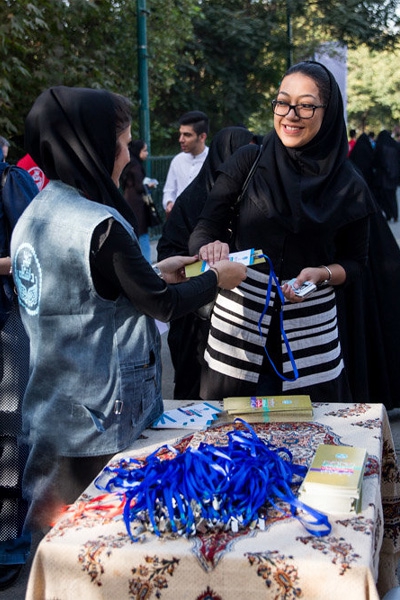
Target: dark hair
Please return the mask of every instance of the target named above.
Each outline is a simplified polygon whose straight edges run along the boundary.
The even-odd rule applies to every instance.
[[[349,133],[350,137],[355,137],[356,135],[356,130],[354,129],[350,129]]]
[[[115,156],[118,157],[121,150],[118,138],[121,133],[128,127],[130,126],[132,119],[132,105],[129,99],[119,94],[111,93],[112,100],[114,105],[115,115],[116,141],[116,147]]]
[[[119,94],[111,93],[115,111],[115,119],[116,133],[117,137],[131,124],[132,118],[132,104],[129,99]]]
[[[135,157],[140,160],[140,153],[145,146],[145,141],[140,139],[136,140],[132,140],[131,144],[130,145],[130,155]]]
[[[181,116],[179,120],[179,125],[189,125],[193,127],[193,129],[197,135],[204,133],[208,134],[209,130],[209,121],[207,116],[204,112],[198,111],[190,111]]]
[[[323,104],[327,105],[329,102],[331,94],[331,82],[328,70],[322,64],[312,61],[304,61],[290,67],[286,72],[284,77],[294,73],[301,73],[308,76],[315,81],[321,96],[321,100]]]

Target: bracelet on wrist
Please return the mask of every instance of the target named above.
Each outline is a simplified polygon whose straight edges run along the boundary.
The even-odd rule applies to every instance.
[[[322,281],[317,285],[322,286],[327,285],[331,282],[332,276],[332,272],[330,268],[325,265],[321,265],[317,268],[322,268],[326,270],[328,275],[328,277],[324,280]]]
[[[156,275],[162,279],[163,279],[163,276],[161,271],[157,265],[158,264],[153,264],[152,267]]]

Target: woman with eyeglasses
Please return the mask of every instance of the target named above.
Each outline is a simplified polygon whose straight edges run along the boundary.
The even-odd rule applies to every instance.
[[[335,290],[357,280],[366,262],[369,232],[369,217],[375,210],[374,201],[362,177],[347,158],[348,146],[342,99],[338,85],[331,73],[320,63],[305,61],[290,68],[284,76],[272,106],[275,128],[264,137],[262,154],[235,218],[234,239],[229,240],[226,234],[226,224],[244,181],[257,155],[257,147],[245,146],[224,164],[190,240],[189,248],[211,264],[227,255],[230,250],[263,249],[265,263],[248,268],[246,281],[233,290],[219,293],[213,313],[205,360],[207,364],[202,373],[201,394],[202,399],[217,399],[229,396],[242,396],[290,394],[309,394],[312,401],[351,402],[352,398],[345,370],[338,330]],[[307,281],[313,292],[303,296],[298,292]]]

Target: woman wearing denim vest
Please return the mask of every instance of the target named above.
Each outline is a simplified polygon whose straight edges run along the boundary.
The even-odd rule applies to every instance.
[[[30,376],[24,400],[23,423],[30,450],[23,484],[31,501],[28,523],[29,528],[42,528],[50,524],[66,504],[74,501],[114,454],[128,447],[162,412],[160,348],[160,337],[154,320],[167,321],[194,310],[213,299],[217,286],[232,288],[246,277],[244,266],[221,261],[210,272],[185,282],[184,266],[194,261],[195,257],[172,257],[157,264],[160,278],[142,255],[135,231],[135,217],[118,189],[121,172],[129,160],[130,124],[130,104],[126,98],[106,91],[58,86],[45,91],[35,102],[27,118],[25,135],[26,149],[51,181],[19,220],[12,239],[13,272],[24,325],[30,339]]]

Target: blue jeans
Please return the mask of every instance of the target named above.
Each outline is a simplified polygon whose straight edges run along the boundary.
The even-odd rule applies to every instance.
[[[0,543],[0,566],[20,564],[25,564],[25,563],[30,552],[31,544],[31,533],[26,533],[17,538],[8,540]]]
[[[151,251],[150,238],[148,233],[146,233],[139,236],[139,242],[141,250],[143,255],[150,264],[151,262]]]

